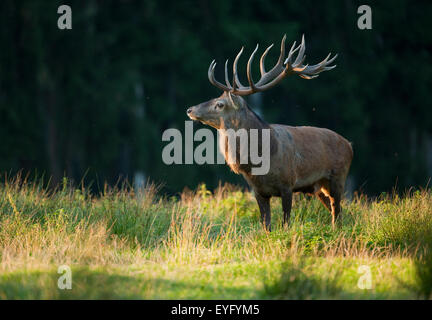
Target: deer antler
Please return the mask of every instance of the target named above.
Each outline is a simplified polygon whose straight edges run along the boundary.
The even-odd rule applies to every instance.
[[[309,66],[308,64],[303,65],[305,58],[305,43],[303,34],[301,44],[295,49],[295,41],[290,50],[287,58],[285,60],[285,45],[286,35],[284,35],[281,44],[281,51],[277,64],[269,71],[265,72],[265,59],[268,52],[273,46],[273,44],[268,47],[261,56],[260,65],[261,79],[256,83],[253,82],[251,68],[254,57],[258,49],[258,44],[250,57],[247,64],[247,77],[249,86],[243,86],[238,78],[237,71],[237,64],[240,57],[243,52],[243,46],[233,62],[233,80],[231,85],[228,76],[228,60],[226,60],[225,67],[225,85],[217,81],[214,76],[214,72],[216,65],[215,59],[212,61],[208,70],[208,77],[210,82],[215,86],[224,91],[229,91],[234,94],[243,96],[266,90],[272,87],[278,83],[289,74],[296,74],[305,79],[311,79],[317,77],[319,73],[335,68],[337,66],[328,66],[336,59],[337,54],[329,60],[331,53],[321,62],[315,65]],[[293,54],[298,51],[298,53],[294,62],[292,62]]]

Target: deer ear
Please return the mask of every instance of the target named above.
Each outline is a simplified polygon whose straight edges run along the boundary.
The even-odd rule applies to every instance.
[[[231,94],[232,93],[228,91],[228,95],[231,102],[231,104],[234,108],[235,109],[239,109],[240,105],[238,100],[235,95]]]

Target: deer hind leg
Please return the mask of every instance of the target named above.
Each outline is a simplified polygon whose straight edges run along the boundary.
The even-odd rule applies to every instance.
[[[260,210],[261,216],[261,222],[265,227],[266,231],[271,231],[271,220],[270,201],[270,197],[264,197],[260,195],[257,193],[255,193],[255,197],[257,201]]]
[[[332,210],[331,207],[330,198],[326,196],[326,194],[324,192],[320,191],[316,194],[317,196],[317,197],[322,203],[329,212],[333,211]]]
[[[332,218],[332,224],[334,228],[336,223],[336,222],[340,220],[341,205],[340,204],[343,193],[344,188],[343,183],[341,183],[339,179],[332,179],[330,182],[330,198]]]
[[[329,212],[333,211],[332,210],[331,208],[330,195],[330,187],[329,180],[325,179],[324,179],[320,181],[320,182],[316,184],[314,188],[315,190],[315,194],[317,197]]]
[[[343,192],[343,184],[341,184],[339,179],[333,177],[328,181],[322,182],[321,187],[316,194],[317,196],[327,209],[331,212],[332,216],[332,224],[334,228],[338,219],[339,215],[341,211],[341,207],[340,205],[341,199]]]

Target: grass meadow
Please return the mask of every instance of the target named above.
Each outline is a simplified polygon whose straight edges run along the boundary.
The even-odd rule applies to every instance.
[[[137,193],[127,186],[111,189],[107,187],[101,195],[93,195],[85,189],[70,186],[66,180],[61,188],[50,192],[39,183],[31,183],[18,179],[0,184],[0,299],[430,299],[432,295],[432,190],[409,191],[403,196],[384,194],[374,200],[358,194],[343,203],[343,219],[340,227],[332,230],[330,215],[317,199],[299,195],[295,195],[290,226],[282,226],[282,211],[280,199],[272,199],[272,233],[265,232],[259,223],[259,211],[252,194],[229,185],[222,186],[211,193],[203,184],[195,191],[186,190],[176,197],[161,197],[155,184],[148,184],[145,189]],[[72,273],[72,290],[62,290],[56,285],[60,275],[57,268],[62,265],[70,266]],[[369,270],[371,289],[363,289],[361,285],[365,270]]]

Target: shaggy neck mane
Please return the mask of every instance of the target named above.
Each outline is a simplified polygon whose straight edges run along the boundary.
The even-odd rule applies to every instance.
[[[238,174],[242,172],[249,173],[251,169],[250,158],[248,164],[240,164],[240,140],[237,136],[235,163],[231,163],[230,158],[228,147],[228,137],[224,130],[232,129],[236,131],[240,129],[246,129],[249,134],[249,129],[257,129],[260,131],[263,129],[270,129],[269,124],[263,120],[246,104],[243,108],[241,108],[235,118],[227,120],[222,126],[219,131],[221,135],[220,145],[219,146],[229,167],[230,167],[232,171]],[[261,150],[261,143],[259,140],[259,150]],[[261,131],[257,134],[261,137]]]
[[[224,123],[220,129],[232,129],[237,130],[242,128],[247,129],[268,129],[270,128],[269,124],[260,117],[247,105],[240,109],[238,116],[233,119],[228,120]]]

